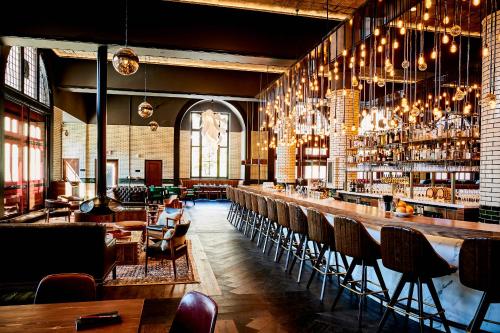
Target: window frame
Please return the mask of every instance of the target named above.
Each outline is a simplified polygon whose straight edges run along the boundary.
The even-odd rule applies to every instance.
[[[17,71],[19,75],[17,78],[16,87],[7,83],[8,76],[7,75],[7,69],[5,72],[3,80],[6,88],[23,96],[31,101],[35,101],[49,110],[51,109],[51,93],[50,84],[44,60],[43,59],[42,52],[37,48],[18,46],[12,46],[9,52],[9,56],[7,58],[7,63],[6,68],[8,67],[8,59],[11,53],[15,50],[19,59],[19,62]],[[27,81],[24,74],[25,70],[31,70],[26,68],[25,61],[26,63],[25,51],[26,49],[34,50],[33,59],[35,68],[34,73],[34,80],[33,84],[34,92],[34,97],[26,93],[25,85]],[[44,89],[45,93],[42,98],[42,91],[41,87],[43,81]]]
[[[231,112],[216,112],[216,113],[227,116],[227,121],[226,142],[223,146],[218,145],[217,150],[217,155],[216,176],[208,176],[206,177],[202,175],[203,163],[203,136],[201,133],[201,118],[200,119],[200,127],[196,129],[193,129],[193,123],[192,114],[198,114],[200,115],[204,112],[200,111],[190,111],[189,117],[190,137],[190,163],[189,167],[190,173],[190,178],[209,179],[229,179],[229,153],[230,145],[229,140],[230,134]],[[221,176],[221,148],[226,148],[226,176]],[[198,176],[194,175],[193,170],[193,159],[196,156],[193,156],[193,148],[198,148],[198,155],[196,158],[198,160]],[[193,145],[193,132],[199,133],[199,145]]]

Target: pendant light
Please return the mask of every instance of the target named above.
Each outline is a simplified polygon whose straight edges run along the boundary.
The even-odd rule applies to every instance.
[[[125,47],[119,49],[113,56],[112,63],[115,70],[121,75],[128,76],[136,73],[139,67],[139,59],[137,55],[131,48],[127,47],[128,43],[128,0],[125,0]]]
[[[144,100],[138,107],[138,113],[140,117],[145,119],[151,117],[153,114],[154,110],[152,105],[148,102],[147,101],[146,97],[147,77],[147,67],[145,64],[144,71]]]
[[[157,131],[157,130],[159,126],[159,124],[155,121],[154,120],[149,122],[149,126],[152,132],[153,130],[153,132]]]

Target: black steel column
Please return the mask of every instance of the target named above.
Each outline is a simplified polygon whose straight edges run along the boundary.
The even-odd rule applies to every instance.
[[[107,104],[107,46],[99,46],[97,54],[97,81],[96,104],[97,130],[97,166],[96,183],[97,197],[103,200],[106,196],[106,164],[107,160],[106,155],[106,144]]]

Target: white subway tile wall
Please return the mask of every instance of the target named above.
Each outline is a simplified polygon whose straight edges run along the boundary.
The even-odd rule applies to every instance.
[[[359,127],[359,111],[360,105],[359,98],[360,94],[358,90],[345,89],[345,95],[342,90],[337,90],[332,93],[334,97],[331,102],[330,109],[330,154],[328,162],[332,162],[332,183],[335,189],[343,189],[346,179],[346,149],[349,136],[353,134],[352,126]],[[355,178],[355,174],[350,174],[348,180]]]
[[[296,148],[294,145],[284,144],[278,144],[276,150],[276,156],[277,154],[276,163],[276,178],[278,183],[295,183],[296,177]]]
[[[156,132],[152,132],[149,127],[141,126],[111,125],[107,126],[107,159],[119,159],[119,178],[125,178],[129,176],[129,169],[131,177],[144,178],[144,166],[145,160],[163,160],[163,173],[162,178],[167,179],[173,179],[173,151],[174,129],[171,127],[160,127]],[[81,169],[84,164],[86,171],[79,174],[81,178],[95,178],[95,161],[97,154],[96,124],[87,124],[65,123],[62,128],[62,158],[79,158]],[[66,129],[68,132],[68,136],[63,135]],[[129,146],[130,148],[130,162],[129,159]]]

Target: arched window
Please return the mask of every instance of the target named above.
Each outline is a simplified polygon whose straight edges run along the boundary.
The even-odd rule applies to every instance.
[[[7,64],[5,74],[5,84],[10,87],[33,99],[37,100],[45,105],[49,106],[50,102],[50,93],[45,65],[36,48],[15,46],[12,46],[7,59]]]
[[[211,141],[202,134],[202,112],[194,111],[190,112],[191,122],[191,177],[198,178],[198,177],[213,178],[228,178],[228,150],[229,142],[227,129],[229,129],[229,113],[216,113],[220,120],[219,127],[223,129],[220,133],[219,139],[217,143]]]

